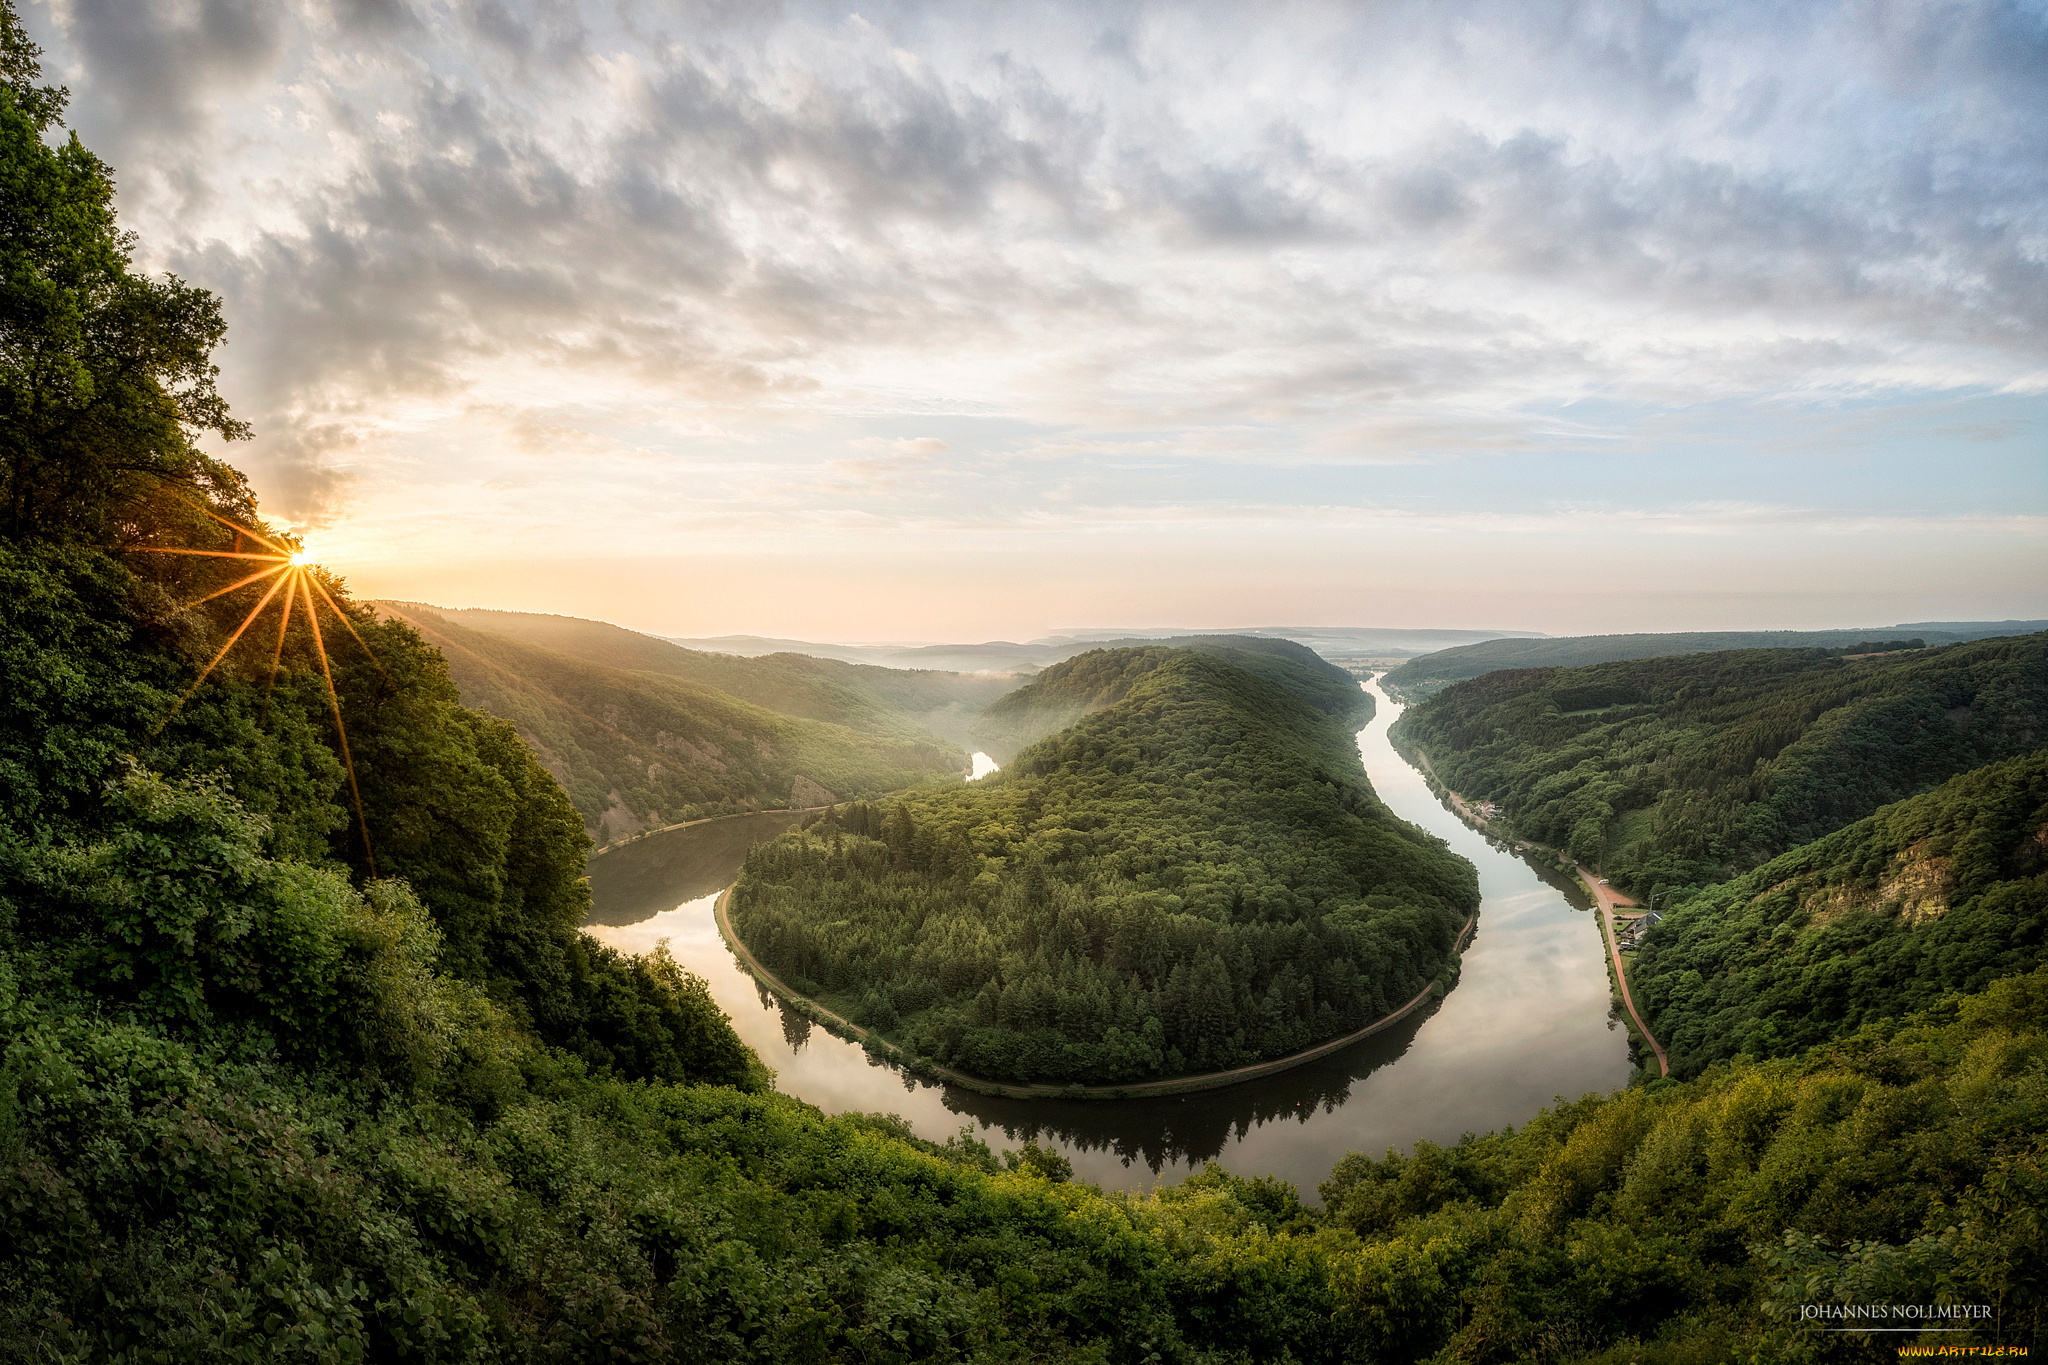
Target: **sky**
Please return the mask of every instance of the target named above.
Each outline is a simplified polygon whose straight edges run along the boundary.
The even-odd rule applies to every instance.
[[[841,640],[1014,640],[1085,626],[1359,625],[1600,632],[2048,617],[2048,3],[1703,3],[812,4],[658,0],[25,0],[23,19],[73,99],[68,121],[115,170],[140,269],[174,272],[223,299],[222,390],[257,435],[223,451],[359,595],[592,616],[664,635],[747,633]]]

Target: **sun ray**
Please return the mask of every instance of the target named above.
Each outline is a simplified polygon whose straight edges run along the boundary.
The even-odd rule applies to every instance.
[[[319,657],[337,729],[341,752],[357,814],[367,862],[373,880],[378,875],[357,779],[329,663],[311,594],[304,594],[306,614],[313,636],[316,653]]]
[[[373,663],[389,681],[390,675],[375,654],[357,631],[349,618],[323,584],[312,574],[306,572],[305,576],[310,589],[318,592]]]
[[[287,576],[286,598],[283,607],[277,636],[274,647],[272,664],[265,691],[266,702],[273,691],[280,665],[282,650],[290,623],[295,604],[298,587],[298,572]]]
[[[282,556],[288,557],[292,552],[284,546],[278,544],[262,534],[232,521],[204,506],[194,504],[206,515],[225,526],[250,537]]]
[[[275,552],[268,554],[145,546],[127,547],[139,551],[258,561],[271,565],[178,609],[182,612],[269,577],[276,579],[151,733],[160,734],[283,589],[285,593],[265,691],[266,700],[271,694],[282,665],[282,654],[295,609],[302,603],[326,690],[370,876],[379,876],[368,828],[367,817],[315,599],[324,601],[387,680],[389,673],[334,596],[316,576],[303,549],[293,549],[200,505],[194,504],[205,516]]]
[[[125,548],[133,552],[158,553],[210,557],[219,557],[266,561],[289,562],[289,556],[284,554],[259,554],[239,551],[233,552],[199,550],[153,546],[129,546]]]
[[[267,577],[286,572],[291,567],[287,564],[280,565],[251,574],[235,583],[179,607],[173,615],[180,614],[192,608],[222,596]]]
[[[185,704],[275,596],[284,583],[282,579],[274,583],[208,663],[184,694],[152,731],[152,735],[159,733],[179,712]]]

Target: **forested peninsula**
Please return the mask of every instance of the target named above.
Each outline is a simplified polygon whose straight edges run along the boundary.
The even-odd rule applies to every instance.
[[[1104,1194],[1035,1146],[998,1155],[970,1137],[924,1142],[888,1116],[825,1113],[780,1093],[695,980],[662,957],[620,958],[580,934],[586,840],[576,808],[507,721],[462,705],[441,653],[316,569],[292,568],[290,615],[252,614],[294,542],[263,521],[242,476],[196,442],[244,435],[212,386],[220,309],[203,289],[134,272],[105,166],[62,132],[63,92],[45,86],[8,0],[0,0],[0,964],[0,1362],[100,1365],[158,1362],[652,1362],[865,1365],[915,1360],[1092,1365],[1381,1365],[1532,1360],[1641,1365],[1824,1358],[1859,1348],[1798,1326],[1799,1303],[1927,1294],[1992,1308],[1983,1338],[2042,1350],[2048,971],[2008,978],[1796,1056],[1715,1064],[1700,1077],[1559,1103],[1516,1129],[1340,1163],[1314,1208],[1285,1183],[1215,1169],[1146,1195]],[[1168,829],[1117,850],[1129,880],[1181,867],[1181,889],[1138,892],[1246,929],[1296,871],[1342,888],[1368,852],[1456,914],[1470,887],[1438,851],[1370,818],[1369,795],[1333,766],[1276,787],[1222,743],[1174,762],[1226,769],[1318,834],[1311,848],[1280,843],[1247,899]],[[1107,793],[1169,748],[1112,735],[1115,710],[1133,702],[1194,720],[1256,701],[1243,752],[1330,754],[1331,715],[1271,705],[1270,685],[1215,658],[1175,656],[1108,710],[1033,750],[991,812],[1068,774]],[[1086,849],[1094,830],[1032,822],[990,871],[1000,887],[1019,850]],[[906,859],[958,848],[939,823],[912,826]]]
[[[1106,1084],[1233,1068],[1284,1055],[1362,1027],[1455,972],[1454,943],[1478,901],[1471,865],[1387,811],[1367,786],[1353,740],[1360,691],[1340,670],[1290,653],[1149,649],[1093,651],[1050,668],[1002,708],[1006,716],[1060,713],[1112,696],[1114,703],[1026,749],[1001,773],[971,785],[844,807],[751,853],[731,898],[730,922],[750,949],[787,982],[912,1053],[988,1080]]]

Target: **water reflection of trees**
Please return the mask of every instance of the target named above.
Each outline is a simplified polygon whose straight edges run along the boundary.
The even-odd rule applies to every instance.
[[[633,924],[692,900],[721,891],[734,880],[749,848],[787,830],[801,818],[801,812],[777,811],[710,820],[648,835],[591,857],[586,867],[593,899],[589,923],[611,925]]]
[[[780,1009],[782,1030],[785,1041],[794,1053],[801,1050],[808,1043],[814,1025],[810,1017],[783,1005]]]
[[[1438,799],[1444,810],[1457,817],[1494,851],[1515,858],[1529,868],[1538,879],[1561,894],[1574,909],[1587,910],[1593,907],[1592,897],[1576,875],[1560,866],[1551,850],[1526,847],[1517,841],[1501,837],[1464,821],[1446,797],[1438,795]]]
[[[1156,1174],[1169,1164],[1195,1164],[1220,1157],[1231,1143],[1242,1139],[1256,1126],[1290,1120],[1305,1124],[1319,1113],[1332,1113],[1349,1099],[1353,1085],[1404,1055],[1438,1004],[1434,1004],[1338,1053],[1270,1077],[1183,1096],[1118,1100],[1009,1099],[924,1081],[869,1052],[868,1064],[896,1071],[908,1091],[933,1086],[948,1110],[998,1128],[1013,1142],[1053,1140],[1074,1150],[1112,1152],[1126,1165],[1141,1163]],[[784,1005],[781,1015],[786,1036],[811,1022]]]

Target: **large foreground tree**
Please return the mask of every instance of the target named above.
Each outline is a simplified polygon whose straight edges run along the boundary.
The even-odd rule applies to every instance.
[[[52,146],[67,92],[40,84],[40,56],[9,5],[0,1],[0,496],[0,533],[48,539],[110,541],[148,509],[184,497],[245,510],[249,497],[240,475],[197,449],[194,439],[208,430],[230,440],[248,436],[217,392],[211,353],[224,337],[218,299],[171,276],[155,280],[131,270],[132,238],[116,228],[111,170],[72,135]]]

